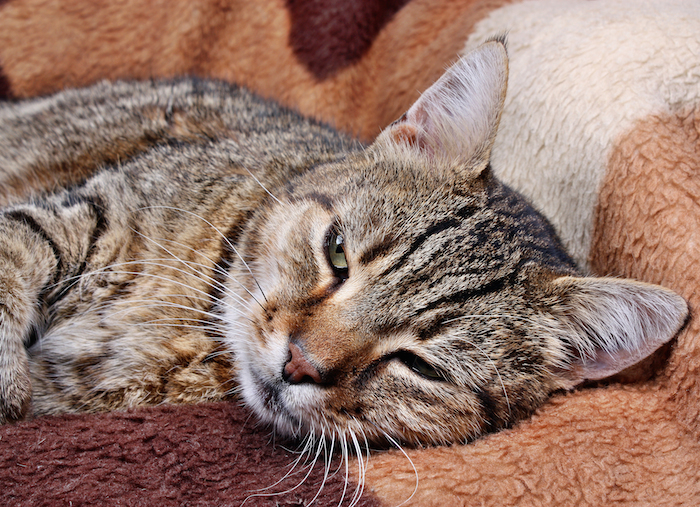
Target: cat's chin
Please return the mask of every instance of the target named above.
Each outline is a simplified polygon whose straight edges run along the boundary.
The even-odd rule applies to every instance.
[[[310,442],[319,442],[324,441],[337,442],[343,452],[362,453],[360,442],[381,447],[411,445],[409,441],[396,434],[392,437],[375,424],[349,416],[332,417],[327,412],[324,401],[329,394],[322,391],[322,388],[311,385],[300,385],[290,386],[282,381],[267,380],[252,369],[245,369],[239,377],[241,392],[245,402],[254,412],[261,423],[272,427],[277,437],[306,445]],[[420,442],[428,442],[429,438],[422,436]]]
[[[305,438],[311,433],[322,439],[325,435],[324,423],[319,421],[318,413],[323,410],[322,401],[325,396],[320,392],[318,387],[308,385],[304,386],[292,386],[284,385],[281,380],[266,379],[264,374],[260,374],[252,368],[242,368],[239,377],[242,395],[245,402],[255,413],[262,423],[272,425],[278,435],[293,439]]]

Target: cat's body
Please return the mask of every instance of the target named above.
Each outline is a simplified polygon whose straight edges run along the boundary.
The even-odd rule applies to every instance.
[[[97,173],[82,184],[6,208],[0,219],[0,416],[4,420],[60,411],[107,410],[140,404],[228,399],[239,392],[256,413],[285,433],[340,437],[342,441],[397,439],[420,444],[467,440],[528,415],[553,392],[591,378],[602,378],[641,359],[673,336],[685,320],[686,304],[669,290],[633,282],[581,278],[545,220],[520,197],[494,179],[487,164],[505,94],[506,58],[502,43],[492,40],[452,70],[370,147],[364,148],[324,126],[256,98],[244,90],[218,83],[188,81],[105,85],[0,109],[0,171],[15,182],[54,165]]]
[[[52,163],[74,164],[70,149],[79,142],[87,146],[119,146],[126,159],[101,170],[85,183],[28,204],[7,208],[5,227],[46,231],[45,238],[55,253],[39,250],[30,252],[52,263],[53,278],[41,281],[39,318],[33,320],[31,360],[34,413],[113,409],[144,403],[205,401],[227,398],[235,388],[229,354],[215,341],[224,334],[218,319],[223,309],[214,307],[208,298],[219,299],[227,290],[224,285],[229,262],[239,260],[233,247],[246,232],[246,223],[268,196],[263,185],[278,189],[311,164],[329,161],[354,144],[332,131],[261,100],[242,89],[218,83],[185,80],[171,83],[108,84],[41,103],[33,115],[23,106],[6,110],[4,145],[24,145],[18,150],[5,149],[4,156],[17,158],[17,152],[36,157],[21,168],[25,174],[43,163],[40,155],[49,152]],[[95,169],[107,155],[103,149],[93,151],[86,166]],[[4,229],[0,241],[15,241],[16,235]],[[43,126],[54,126],[50,139],[41,138]],[[238,280],[256,290],[247,271]],[[30,143],[54,144],[55,148],[34,150]],[[104,135],[108,140],[101,145],[94,137]],[[84,121],[87,128],[69,128]],[[297,153],[298,160],[282,155]]]

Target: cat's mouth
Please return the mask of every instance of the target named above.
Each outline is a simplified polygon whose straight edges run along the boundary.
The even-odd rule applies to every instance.
[[[271,381],[251,368],[248,372],[247,388],[242,391],[246,402],[263,422],[273,425],[277,431],[288,437],[297,438],[303,438],[309,433],[316,433],[314,422],[318,417],[314,408],[304,396],[297,396],[297,393],[289,393],[283,384]],[[318,400],[318,394],[314,398],[316,406]]]
[[[253,385],[254,393],[254,399],[259,403],[254,403],[253,406],[261,405],[272,414],[284,408],[284,404],[280,401],[280,391],[277,386],[265,380],[254,370],[250,369],[249,374]]]

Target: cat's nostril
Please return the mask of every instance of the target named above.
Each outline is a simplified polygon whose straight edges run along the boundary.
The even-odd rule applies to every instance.
[[[290,358],[284,367],[282,376],[284,380],[290,383],[295,384],[307,382],[311,382],[319,384],[324,382],[317,368],[313,366],[305,356],[300,347],[295,344],[290,342],[289,346]]]

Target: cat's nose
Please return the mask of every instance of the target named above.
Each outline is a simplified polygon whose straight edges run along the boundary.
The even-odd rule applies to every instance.
[[[283,379],[289,383],[296,384],[306,382],[311,382],[319,384],[323,383],[322,377],[318,370],[305,356],[301,348],[290,341],[289,346],[290,358],[284,367],[283,372]]]

